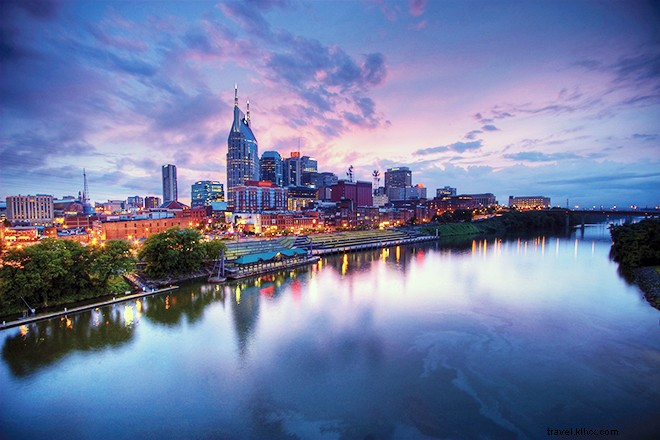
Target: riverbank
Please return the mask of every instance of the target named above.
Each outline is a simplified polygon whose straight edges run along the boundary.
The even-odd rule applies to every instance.
[[[660,310],[660,273],[658,272],[660,266],[653,267],[645,267],[634,269],[632,271],[633,281],[642,291],[647,301],[656,309]]]
[[[155,295],[169,291],[178,289],[178,286],[167,286],[169,287],[148,291],[142,291],[137,293],[116,297],[110,300],[94,303],[72,308],[65,307],[63,310],[31,316],[7,322],[3,321],[0,326],[0,330],[28,324],[57,317],[94,309],[147,296]]]

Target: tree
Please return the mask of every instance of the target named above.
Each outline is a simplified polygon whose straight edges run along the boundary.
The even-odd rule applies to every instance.
[[[613,259],[626,268],[633,268],[645,266],[653,266],[660,265],[660,221],[651,219],[647,219],[637,223],[610,227],[610,232],[613,240],[613,244],[610,253]]]
[[[113,275],[118,276],[125,272],[129,272],[134,270],[136,260],[132,253],[132,247],[129,242],[122,240],[109,240],[102,246],[98,245],[89,248],[92,254],[92,261],[90,267],[90,274],[94,282],[99,286],[107,286],[110,280]]]
[[[204,251],[204,255],[207,260],[215,260],[219,259],[222,254],[222,250],[226,250],[226,246],[221,240],[215,239],[206,242],[202,242],[202,246]]]
[[[43,239],[40,243],[21,249],[10,249],[3,258],[3,264],[0,268],[0,313],[6,314],[18,311],[25,308],[24,300],[32,307],[45,306],[91,298],[108,293],[112,286],[126,286],[120,276],[123,271],[131,270],[134,261],[129,244],[121,241],[109,241],[105,247],[96,246],[83,246],[77,241],[50,239]]]
[[[158,278],[192,273],[200,269],[205,256],[205,252],[201,244],[202,235],[194,229],[187,229],[181,230],[176,227],[159,234],[152,235],[145,240],[138,254],[139,258],[146,263],[145,271],[148,276]]]
[[[4,258],[4,265],[0,274],[3,290],[2,294],[12,296],[19,302],[21,297],[34,306],[38,304],[46,306],[51,302],[56,302],[60,300],[66,295],[77,295],[85,288],[89,286],[89,278],[85,276],[83,269],[90,262],[83,246],[76,242],[51,239],[46,239],[36,245],[30,246],[24,249],[11,249]]]

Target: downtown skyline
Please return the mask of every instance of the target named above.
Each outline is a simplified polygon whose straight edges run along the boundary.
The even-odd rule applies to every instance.
[[[371,171],[406,165],[413,171],[413,184],[424,183],[431,198],[438,187],[455,186],[459,193],[493,192],[502,205],[509,195],[544,195],[552,198],[552,205],[624,205],[655,206],[660,204],[660,11],[650,2],[448,2],[402,1],[293,2],[261,0],[244,2],[93,2],[3,1],[1,27],[3,36],[0,129],[0,196],[46,193],[59,197],[82,191],[82,169],[86,168],[92,200],[123,199],[132,195],[161,195],[161,166],[170,163],[177,166],[180,200],[190,204],[190,185],[199,180],[218,180],[226,184],[227,137],[233,120],[234,84],[238,84],[241,109],[249,98],[252,126],[259,144],[259,155],[270,149],[285,157],[297,150],[318,160],[319,170],[334,172],[342,179],[351,164],[358,179],[371,181]]]

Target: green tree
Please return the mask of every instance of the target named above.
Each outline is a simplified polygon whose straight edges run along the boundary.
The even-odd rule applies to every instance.
[[[613,259],[626,268],[633,268],[645,266],[655,266],[660,265],[660,220],[647,219],[637,223],[611,227],[610,231],[613,243],[610,253]]]
[[[3,264],[0,268],[0,313],[6,314],[19,311],[26,307],[24,301],[34,308],[92,298],[116,289],[120,286],[125,291],[127,286],[119,275],[124,271],[131,270],[134,262],[129,244],[121,241],[110,241],[105,247],[97,246],[83,246],[75,241],[51,239],[44,239],[40,243],[21,249],[10,249],[3,258]]]
[[[202,246],[204,253],[205,259],[210,260],[214,260],[219,259],[221,255],[223,250],[226,250],[226,246],[221,240],[217,239],[213,239],[213,240],[202,242]]]
[[[90,254],[80,243],[73,241],[50,239],[46,239],[38,244],[21,249],[11,249],[4,258],[4,265],[0,271],[2,282],[3,295],[13,294],[18,300],[22,297],[31,304],[47,306],[51,303],[57,303],[67,296],[77,297],[86,289],[90,288],[90,279],[86,271],[90,261]]]
[[[121,274],[133,271],[135,267],[136,260],[132,253],[132,247],[129,242],[122,240],[108,240],[104,245],[90,246],[90,250],[92,259],[89,269],[90,277],[95,286],[102,288],[108,288],[111,278],[116,278],[111,282],[114,286],[117,282],[117,278],[121,279]],[[111,291],[118,290],[113,288]]]
[[[200,269],[205,256],[205,251],[201,243],[202,235],[194,229],[180,229],[176,227],[159,234],[152,235],[145,240],[138,254],[139,258],[146,263],[145,271],[148,276],[158,278],[192,273]]]

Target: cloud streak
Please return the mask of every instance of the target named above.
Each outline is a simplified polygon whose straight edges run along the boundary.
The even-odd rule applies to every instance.
[[[423,149],[416,150],[413,154],[418,156],[442,153],[450,151],[461,153],[468,151],[477,150],[482,148],[482,140],[467,142],[458,142],[444,146],[440,146]]]

